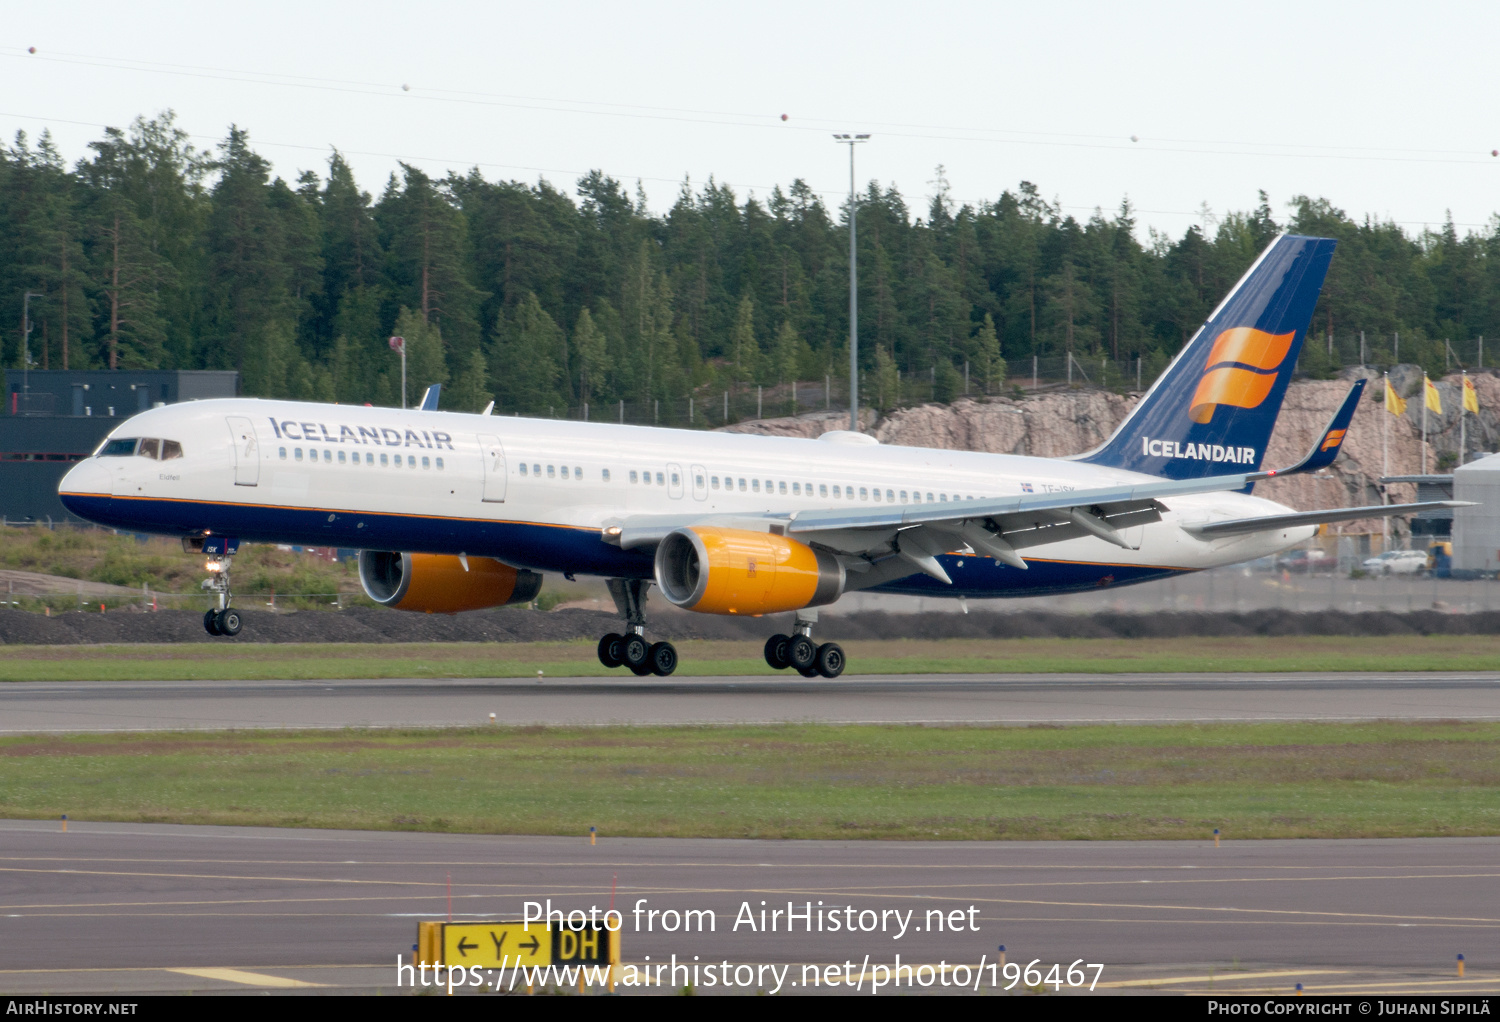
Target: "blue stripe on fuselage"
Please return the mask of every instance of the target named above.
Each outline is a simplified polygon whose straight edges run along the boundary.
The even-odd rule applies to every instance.
[[[490,556],[517,567],[556,573],[577,573],[626,578],[652,578],[653,556],[644,550],[624,551],[601,540],[598,530],[534,523],[313,509],[66,493],[59,495],[69,511],[85,519],[122,530],[174,535],[201,534],[205,531],[256,542]],[[984,556],[943,554],[938,558],[953,581],[951,586],[919,573],[871,588],[871,592],[925,596],[987,598],[1062,594],[1138,583],[1182,573],[1185,569],[1031,559],[1025,572]]]

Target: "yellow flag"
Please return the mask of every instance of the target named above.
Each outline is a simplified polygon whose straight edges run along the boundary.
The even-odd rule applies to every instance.
[[[1425,400],[1426,407],[1433,412],[1437,414],[1442,414],[1442,407],[1439,392],[1431,380],[1424,376]]]
[[[1385,409],[1393,415],[1403,415],[1406,407],[1406,401],[1397,395],[1387,378],[1385,382]]]
[[[1479,411],[1476,389],[1469,377],[1463,376],[1463,392],[1462,397],[1464,410],[1477,415]]]

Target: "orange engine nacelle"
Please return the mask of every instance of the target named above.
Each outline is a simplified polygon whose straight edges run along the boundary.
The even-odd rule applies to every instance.
[[[431,613],[451,613],[528,602],[535,598],[541,587],[542,575],[530,571],[515,568],[487,557],[468,557],[467,571],[459,556],[363,550],[359,556],[359,577],[366,594],[379,604],[401,610]]]
[[[832,603],[842,594],[846,577],[842,566],[833,555],[780,535],[725,528],[692,527],[675,530],[659,543],[655,560],[655,579],[665,598],[675,605],[695,612],[755,616]]]

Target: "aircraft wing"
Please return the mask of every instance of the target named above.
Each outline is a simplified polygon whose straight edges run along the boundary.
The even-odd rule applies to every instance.
[[[777,532],[837,552],[849,570],[859,574],[859,588],[922,571],[946,583],[951,581],[935,556],[965,546],[1023,570],[1027,567],[1017,549],[1090,535],[1129,549],[1121,530],[1158,521],[1165,509],[1158,498],[1243,489],[1250,480],[1247,473],[1186,480],[1155,480],[1116,486],[985,499],[880,507],[832,508],[760,515],[635,516],[604,527],[604,539],[627,549],[654,546],[676,529],[699,524]]]
[[[1449,500],[1402,504],[1333,509],[1219,521],[1201,524],[1183,526],[1184,531],[1204,539],[1269,531],[1285,528],[1408,514],[1428,510],[1474,506],[1474,502]]]

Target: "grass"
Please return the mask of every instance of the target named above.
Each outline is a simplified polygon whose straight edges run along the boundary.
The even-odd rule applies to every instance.
[[[0,738],[0,817],[97,820],[496,833],[584,834],[594,825],[602,835],[833,839],[1205,839],[1218,827],[1226,838],[1451,836],[1500,834],[1500,723],[1362,724],[1262,724],[1020,728],[810,725],[710,727],[496,728],[469,730],[275,732]]]
[[[1115,673],[1495,670],[1500,663],[1500,636],[1298,637],[1253,636],[1233,638],[1114,639],[901,640],[852,641],[844,645],[854,674],[946,673]],[[548,643],[279,644],[221,643],[167,645],[9,646],[0,660],[0,681],[107,680],[215,680],[534,677],[539,668],[552,676],[627,676],[600,666],[590,641]],[[775,675],[763,662],[759,641],[685,641],[678,644],[683,676]]]

